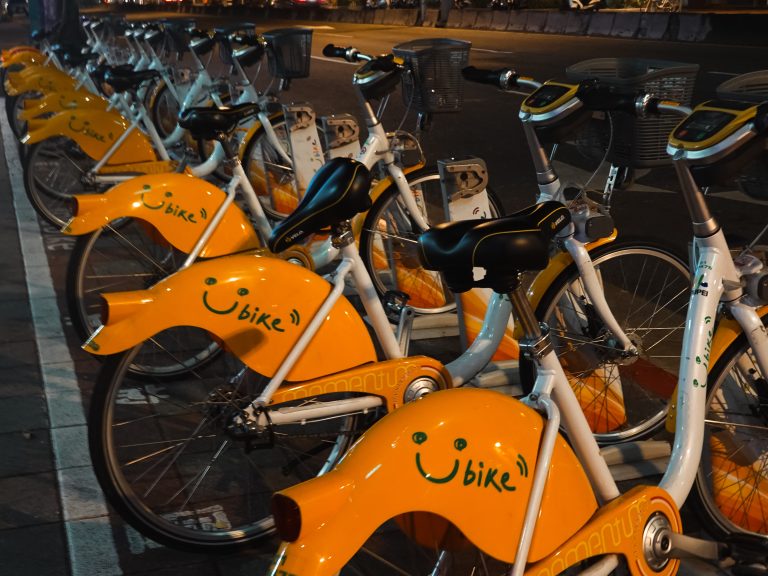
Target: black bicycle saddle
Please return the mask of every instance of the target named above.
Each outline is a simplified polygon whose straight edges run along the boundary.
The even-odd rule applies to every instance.
[[[463,292],[475,287],[488,287],[502,293],[507,292],[512,288],[521,272],[545,269],[549,260],[549,244],[552,237],[571,222],[570,213],[562,203],[551,201],[529,207],[511,215],[495,219],[451,222],[435,226],[418,237],[425,269],[442,271],[450,288],[455,292]],[[485,278],[474,280],[473,268],[485,268]]]
[[[346,158],[335,158],[326,163],[313,177],[304,196],[295,211],[275,227],[268,241],[269,248],[274,252],[280,252],[311,234],[348,219],[370,208],[371,204],[369,193],[371,182],[370,170],[360,162]]]
[[[245,103],[232,106],[219,108],[215,106],[207,107],[194,107],[183,110],[179,116],[179,125],[190,132],[194,137],[208,140],[217,138],[221,135],[231,133],[241,121],[260,112],[260,105],[253,103]]]

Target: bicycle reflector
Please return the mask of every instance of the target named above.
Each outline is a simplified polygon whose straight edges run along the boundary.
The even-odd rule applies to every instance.
[[[283,541],[289,542],[293,542],[297,540],[301,531],[301,513],[298,504],[292,499],[279,493],[273,495],[271,501],[271,510],[275,523],[278,534]]]

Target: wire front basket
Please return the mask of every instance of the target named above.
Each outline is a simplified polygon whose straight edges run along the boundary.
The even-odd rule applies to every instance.
[[[393,49],[393,53],[404,60],[410,73],[403,76],[403,94],[406,105],[410,105],[415,111],[423,113],[436,113],[457,112],[461,110],[463,101],[463,80],[460,71],[468,65],[471,43],[459,40],[439,38],[435,39],[417,39],[397,45]]]
[[[690,105],[699,65],[659,60],[623,58],[599,58],[580,62],[567,68],[566,75],[570,81],[576,82],[592,78],[597,78],[609,84],[631,90],[643,91],[659,98]],[[672,161],[666,151],[669,134],[679,122],[679,117],[667,115],[639,119],[624,113],[614,113],[614,132],[611,148],[606,159],[616,165],[635,167],[650,167],[668,164]]]
[[[719,85],[716,89],[717,97],[724,100],[730,100],[760,103],[768,100],[768,70],[759,70],[730,78]],[[750,163],[744,167],[736,178],[736,183],[743,192],[752,197],[763,201],[768,200],[768,169],[765,164],[768,159],[768,154],[764,150],[757,160]]]
[[[716,93],[719,98],[725,100],[733,100],[759,103],[768,100],[768,70],[761,70],[736,76],[725,81],[716,88]]]
[[[262,33],[267,45],[266,50],[270,73],[274,77],[287,80],[299,78],[305,78],[309,76],[312,39],[312,28],[287,28],[274,30]]]

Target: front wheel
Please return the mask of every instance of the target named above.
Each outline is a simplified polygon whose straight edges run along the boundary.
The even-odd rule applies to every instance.
[[[238,426],[240,413],[260,394],[268,380],[249,370],[232,355],[223,351],[216,359],[178,382],[138,380],[131,377],[131,368],[145,344],[125,353],[109,357],[101,370],[91,402],[89,424],[89,446],[95,472],[108,501],[125,520],[144,535],[165,545],[195,552],[225,552],[251,545],[271,535],[275,526],[270,514],[271,494],[328,471],[349,446],[362,422],[362,417],[347,415],[315,421],[308,420],[255,430]]]
[[[60,229],[72,217],[72,195],[90,192],[99,192],[104,190],[86,188],[83,183],[83,178],[97,163],[83,151],[74,140],[64,137],[52,137],[30,146],[24,158],[24,179],[27,196],[37,213],[49,223]]]
[[[301,191],[297,190],[294,163],[303,161],[300,156],[289,160],[282,157],[277,146],[287,153],[291,154],[291,147],[288,128],[283,113],[270,115],[270,122],[275,134],[275,139],[270,138],[266,129],[262,126],[251,135],[249,141],[245,143],[243,160],[243,166],[257,194],[263,210],[271,220],[282,220],[295,210],[301,199]],[[320,144],[324,142],[323,130],[318,124],[317,128]]]
[[[408,304],[419,313],[431,313],[447,311],[455,307],[454,295],[443,282],[438,272],[427,270],[421,265],[417,238],[422,232],[410,216],[395,184],[391,184],[374,203],[365,218],[360,238],[359,251],[380,297],[389,291],[398,291],[409,295]],[[443,204],[439,173],[434,169],[426,168],[406,175],[409,188],[420,197],[418,204],[425,207],[427,220],[432,225],[446,221]],[[477,214],[478,218],[486,217],[491,218],[503,215],[503,206],[494,192],[488,188],[489,214]]]
[[[597,247],[589,253],[610,310],[622,329],[637,349],[637,354],[625,354],[598,314],[586,291],[584,282],[573,262],[550,283],[535,310],[536,317],[548,325],[554,348],[598,442],[604,444],[635,440],[651,435],[664,423],[669,400],[676,386],[689,294],[689,273],[684,260],[665,248],[647,243],[627,240]],[[520,367],[523,390],[530,391],[536,378],[533,362],[521,356]]]
[[[696,510],[701,516],[702,524],[713,536],[726,541],[733,536],[748,535],[768,539],[768,378],[760,371],[746,336],[742,333],[716,361],[709,375],[703,452],[694,487]],[[768,325],[768,315],[764,315],[763,323]]]

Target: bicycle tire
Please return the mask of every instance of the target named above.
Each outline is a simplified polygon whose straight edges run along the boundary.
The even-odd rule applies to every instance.
[[[180,110],[180,105],[176,100],[171,91],[163,79],[157,79],[147,93],[145,97],[145,105],[149,111],[151,121],[156,128],[162,140],[171,135],[175,129]]]
[[[102,189],[94,190],[87,189],[82,182],[82,176],[97,163],[81,150],[76,142],[66,137],[52,137],[28,146],[23,159],[24,179],[26,194],[37,213],[45,220],[60,230],[72,216],[72,198],[74,194],[95,193],[102,192]]]
[[[650,243],[628,239],[599,247],[589,252],[603,285],[607,302],[627,336],[637,345],[640,355],[626,359],[610,344],[610,336],[586,299],[575,263],[571,263],[552,281],[535,309],[536,318],[549,325],[553,346],[566,372],[598,442],[603,445],[640,439],[654,434],[664,423],[669,399],[676,385],[690,282],[685,260],[666,248]],[[520,372],[523,391],[530,392],[535,378],[535,366],[528,358],[520,356]]]
[[[256,193],[266,215],[273,220],[282,220],[296,208],[300,200],[295,184],[293,168],[286,165],[277,151],[270,143],[265,129],[261,125],[250,137],[245,146],[242,160],[245,171]],[[285,151],[290,151],[284,115],[281,113],[271,117],[272,126]]]
[[[420,522],[426,522],[445,527],[442,541],[443,547],[423,545],[412,540],[409,534],[412,533],[415,516],[411,514],[405,514],[382,525],[365,543],[357,553],[344,567],[340,572],[340,576],[401,576],[405,574],[429,574],[435,576],[495,576],[509,573],[513,566],[500,561],[483,552],[466,539],[454,525],[447,522],[440,516],[420,512]]]
[[[66,297],[71,323],[82,342],[91,336],[101,323],[102,299],[100,294],[145,289],[176,272],[188,256],[163,241],[159,232],[148,223],[138,219],[124,218],[113,222],[91,233],[77,238],[69,261],[66,278]],[[146,345],[129,370],[136,378],[176,379],[212,360],[220,350],[207,331],[190,327],[178,327],[164,332],[150,339],[154,346]]]
[[[709,373],[705,422],[704,447],[692,494],[693,507],[706,530],[721,541],[727,541],[740,536],[756,536],[763,539],[768,538],[768,501],[765,489],[768,484],[768,471],[766,467],[768,451],[768,411],[768,382],[757,366],[745,335],[741,333],[716,360]],[[768,325],[768,314],[762,317],[764,325]]]
[[[275,528],[269,511],[272,493],[328,471],[349,446],[363,421],[362,416],[349,414],[339,418],[279,427],[278,432],[250,438],[249,442],[235,436],[228,427],[245,406],[255,398],[266,379],[244,368],[238,360],[225,351],[201,370],[189,373],[187,381],[168,385],[163,382],[148,383],[130,378],[129,368],[141,344],[133,350],[108,358],[101,370],[91,400],[89,424],[89,450],[97,478],[110,504],[128,523],[144,535],[164,545],[195,552],[227,552],[249,546],[271,536]]]
[[[27,122],[21,119],[19,115],[24,109],[24,101],[30,98],[38,98],[40,94],[32,92],[26,92],[13,96],[6,96],[6,112],[10,128],[17,140],[21,139],[27,131]]]
[[[415,240],[421,232],[407,214],[405,207],[400,204],[398,187],[393,183],[382,192],[366,215],[360,237],[359,251],[379,296],[383,296],[388,291],[395,290],[409,294],[409,305],[420,314],[445,312],[455,307],[454,297],[437,272],[425,270],[421,265],[418,254],[418,245]],[[445,221],[439,172],[434,168],[423,168],[406,175],[410,187],[420,189],[428,210],[428,222],[434,224]],[[487,191],[491,213],[490,218],[504,215],[502,203],[490,187]]]

